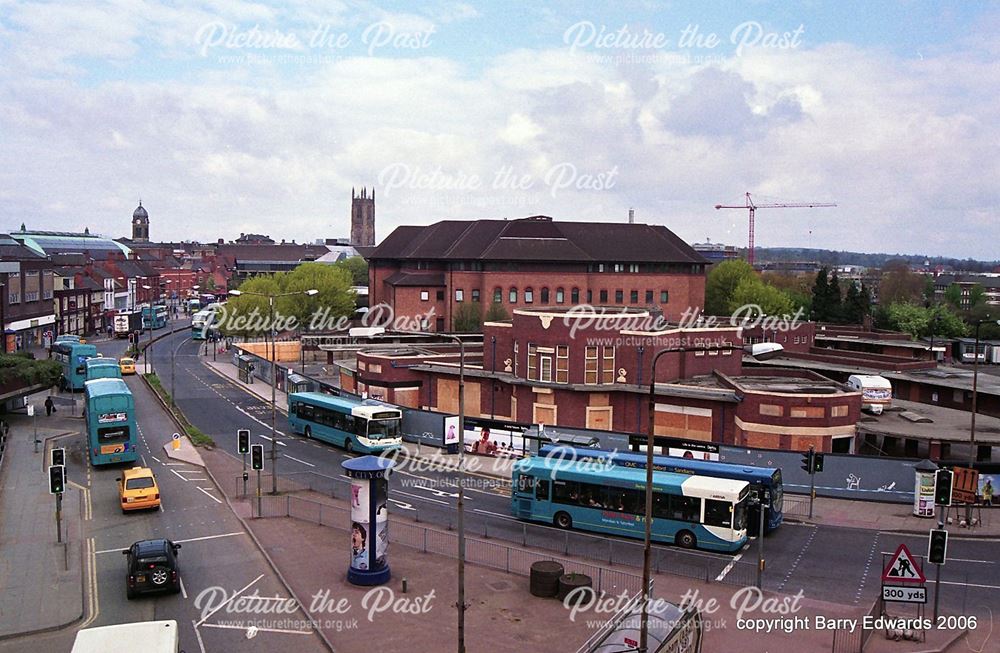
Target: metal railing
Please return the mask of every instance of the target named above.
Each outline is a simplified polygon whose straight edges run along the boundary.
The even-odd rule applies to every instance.
[[[2,463],[4,456],[9,430],[9,424],[4,420],[0,420],[0,465]]]
[[[841,629],[834,630],[831,653],[863,653],[865,647],[875,631],[871,628],[861,626],[853,630]],[[867,614],[871,622],[882,613],[881,598],[876,598]],[[862,620],[862,624],[866,621]]]
[[[279,493],[299,492],[310,491],[334,498],[345,493],[337,487],[348,481],[311,471],[279,473],[277,487]],[[242,474],[234,476],[235,498],[241,498],[255,497],[257,484],[256,471],[248,469],[248,477],[245,494]],[[271,485],[271,473],[262,471],[260,476],[262,492],[269,492]]]

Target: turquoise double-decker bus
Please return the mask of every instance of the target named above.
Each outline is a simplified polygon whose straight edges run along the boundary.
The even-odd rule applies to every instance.
[[[91,463],[95,466],[126,462],[135,462],[138,458],[134,399],[126,383],[121,378],[101,378],[85,382],[85,418],[87,431],[88,451]]]
[[[110,358],[96,357],[98,358],[91,358],[85,361],[86,379],[88,381],[101,378],[122,378],[120,365],[118,359]]]
[[[512,478],[512,513],[517,519],[552,524],[565,529],[571,528],[634,538],[644,538],[646,471],[626,468],[598,462],[576,462],[536,456],[519,460],[514,464]],[[749,498],[749,484],[745,481],[654,471],[651,535],[654,541],[729,553],[738,551],[747,541],[747,506]]]
[[[166,326],[168,319],[168,310],[166,306],[162,305],[155,305],[142,308],[142,329],[160,329]]]
[[[783,520],[783,485],[781,469],[694,459],[674,456],[654,455],[653,470],[658,471],[746,481],[750,484],[751,494],[762,500],[765,506],[765,531],[769,532],[779,527]],[[616,466],[645,470],[647,459],[646,453],[614,451],[558,445],[541,445],[538,455],[572,461],[606,460]],[[751,503],[748,510],[748,521],[755,530],[759,521],[759,504]]]
[[[400,448],[402,444],[402,411],[396,407],[366,404],[360,400],[311,392],[289,393],[288,418],[290,428],[296,433],[341,447],[349,452],[376,453]]]
[[[63,370],[60,380],[60,387],[65,390],[76,391],[83,390],[87,379],[86,364],[88,359],[97,357],[97,351],[95,346],[91,344],[82,344],[72,341],[64,341],[53,344],[50,350],[53,359],[58,360],[62,366]]]

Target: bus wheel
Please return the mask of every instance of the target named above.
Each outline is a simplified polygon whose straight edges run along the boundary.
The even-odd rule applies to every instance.
[[[346,452],[348,453],[352,453],[353,451],[353,443],[351,439],[347,438],[345,441],[345,445],[344,447]]]
[[[311,426],[306,426],[304,430],[304,434],[305,438],[310,439],[312,438]]]
[[[675,542],[681,547],[690,549],[695,547],[697,542],[695,535],[689,531],[685,530],[679,532],[675,537]]]
[[[564,529],[570,529],[572,526],[572,518],[568,513],[564,512],[558,512],[554,518],[554,522],[557,527]]]

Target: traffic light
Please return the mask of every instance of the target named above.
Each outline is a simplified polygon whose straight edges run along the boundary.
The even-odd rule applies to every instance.
[[[823,471],[823,462],[824,454],[820,453],[815,453],[813,460],[813,471],[817,473]]]
[[[808,473],[813,474],[815,452],[811,448],[809,451],[802,454],[802,464],[801,468]]]
[[[134,343],[135,341],[135,333],[130,331],[128,335],[128,339],[129,343]]]
[[[237,433],[238,439],[238,454],[246,454],[250,452],[250,429],[238,429]]]
[[[65,466],[65,448],[53,448],[50,452],[50,464],[54,466]]]
[[[947,553],[948,532],[943,529],[931,529],[930,533],[928,549],[928,561],[932,563],[941,565],[946,563]]]
[[[263,445],[259,444],[251,445],[251,465],[253,470],[263,470]]]
[[[946,469],[940,469],[936,471],[935,488],[935,504],[943,506],[950,506],[952,502],[953,471]]]
[[[49,475],[49,490],[51,494],[60,494],[64,492],[65,478],[65,469],[63,465],[52,465],[48,467]]]

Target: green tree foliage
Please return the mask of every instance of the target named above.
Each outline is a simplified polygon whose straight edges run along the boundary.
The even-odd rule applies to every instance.
[[[958,284],[952,283],[947,288],[944,293],[944,302],[954,310],[962,310],[962,297],[961,288]]]
[[[734,292],[741,282],[746,279],[757,278],[753,268],[745,260],[728,260],[713,266],[706,279],[705,302],[705,313],[709,315],[729,315]]]
[[[830,298],[831,294],[830,289],[828,268],[824,267],[817,273],[815,282],[812,289],[812,319],[818,321],[830,321],[832,310]]]
[[[865,316],[871,311],[871,296],[867,287],[861,284],[860,289],[857,284],[850,282],[848,286],[845,298],[842,307],[842,317],[844,322],[851,324],[863,324]]]
[[[209,276],[205,278],[201,289],[207,292],[215,291],[216,287],[216,284],[213,276]]]
[[[261,336],[269,333],[269,318],[270,312],[268,296],[275,296],[274,307],[277,329],[282,330],[294,326],[301,330],[331,328],[339,317],[351,317],[355,309],[355,295],[351,288],[353,282],[350,271],[340,267],[309,261],[289,272],[258,276],[245,280],[240,287],[241,296],[229,298],[219,327],[225,335],[248,336]],[[318,295],[306,296],[305,290],[318,289]]]
[[[931,309],[931,317],[928,332],[921,335],[928,336],[932,335],[952,338],[955,337],[964,337],[969,331],[965,323],[957,313],[942,306],[938,306]]]
[[[804,315],[808,315],[811,310],[812,298],[812,290],[811,279],[809,275],[778,272],[766,272],[761,276],[764,282],[784,292],[791,300],[796,310],[802,307]]]
[[[789,315],[795,312],[795,307],[788,295],[776,288],[765,283],[755,275],[742,280],[735,289],[732,295],[731,302],[727,312],[731,314],[739,308],[748,305],[757,305],[765,315]]]
[[[6,386],[15,384],[27,387],[36,385],[53,386],[57,384],[62,374],[62,366],[57,360],[35,360],[31,354],[19,353],[15,354],[0,354],[0,386]]]
[[[838,274],[835,270],[830,276],[827,288],[828,295],[829,315],[829,320],[833,322],[843,322],[843,295]]]
[[[967,328],[959,316],[949,309],[943,306],[928,308],[914,304],[898,303],[889,306],[887,310],[889,327],[909,334],[913,338],[934,336],[949,337],[959,337],[966,334]]]
[[[347,270],[352,276],[353,286],[367,286],[369,282],[369,268],[365,259],[359,256],[355,256],[336,262],[336,266]]]
[[[462,302],[455,311],[453,328],[455,332],[466,333],[480,332],[482,328],[481,308],[479,302]]]
[[[509,320],[511,318],[502,304],[498,302],[492,302],[488,309],[485,317],[485,321],[498,322]]]

